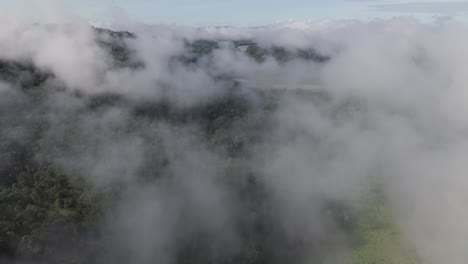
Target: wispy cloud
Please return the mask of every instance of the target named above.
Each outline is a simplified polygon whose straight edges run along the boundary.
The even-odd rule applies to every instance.
[[[453,14],[468,13],[468,1],[450,1],[438,2],[432,1],[434,2],[411,2],[403,3],[385,4],[371,5],[372,9],[376,11],[389,12],[419,13],[434,14]]]

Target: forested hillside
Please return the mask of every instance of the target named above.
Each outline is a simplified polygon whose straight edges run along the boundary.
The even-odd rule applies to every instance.
[[[356,149],[371,148],[361,136],[372,131],[386,132],[377,115],[405,116],[390,106],[374,111],[368,98],[356,96],[337,96],[335,91],[291,81],[287,77],[290,68],[303,67],[318,69],[334,62],[333,55],[323,54],[313,47],[287,47],[259,44],[253,39],[182,38],[170,43],[148,42],[136,33],[113,31],[93,28],[90,46],[105,60],[96,62],[99,73],[75,77],[76,72],[88,70],[68,60],[57,67],[38,55],[10,57],[0,56],[0,263],[44,263],[51,264],[106,263],[243,264],[306,263],[399,264],[422,263],[408,240],[402,235],[381,180],[379,163],[365,168],[358,163],[373,156],[360,156]],[[157,57],[163,66],[156,66],[140,53],[140,49],[155,49],[153,55],[163,48],[174,49],[170,56]],[[220,67],[234,58],[247,62],[250,68]],[[77,58],[93,58],[83,50],[76,50]],[[353,140],[348,140],[347,133],[357,133]],[[302,78],[312,78],[312,74],[306,73]]]

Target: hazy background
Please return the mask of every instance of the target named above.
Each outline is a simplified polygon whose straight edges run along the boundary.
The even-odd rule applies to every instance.
[[[41,6],[45,3],[60,4],[87,19],[96,22],[116,22],[123,23],[127,22],[176,24],[180,25],[199,26],[260,26],[297,20],[347,19],[368,21],[379,18],[387,19],[397,16],[413,16],[425,21],[431,21],[443,19],[452,19],[467,22],[468,1],[451,1],[441,0],[435,1],[413,0],[294,0],[287,1],[281,0],[240,0],[236,1],[222,0],[177,0],[173,1],[163,0],[84,0],[80,1],[70,0],[57,1],[53,0],[0,0],[0,10],[14,11],[35,19],[39,18],[37,8],[31,8],[31,5]]]
[[[53,76],[39,87],[44,94],[30,94],[15,82],[0,84],[0,97],[2,136],[7,143],[22,143],[34,137],[38,119],[48,126],[40,130],[40,150],[35,153],[34,160],[55,164],[64,173],[81,175],[97,188],[122,184],[125,188],[113,207],[104,213],[100,229],[105,235],[99,245],[108,250],[107,260],[116,263],[173,263],[186,240],[195,245],[199,237],[206,239],[207,256],[219,254],[236,255],[245,240],[238,226],[246,222],[249,227],[265,219],[274,228],[271,251],[269,258],[280,260],[275,254],[291,244],[299,263],[307,263],[324,238],[333,238],[331,243],[341,248],[342,232],[331,226],[326,214],[322,214],[322,204],[329,201],[353,204],[366,190],[367,183],[379,182],[393,213],[392,220],[425,263],[466,263],[468,234],[467,183],[468,109],[467,105],[468,29],[464,23],[466,2],[338,1],[275,1],[170,1],[66,1],[19,1],[14,4],[3,1],[0,19],[0,59],[7,61],[26,61]],[[299,96],[280,98],[277,109],[269,117],[269,129],[259,131],[249,122],[264,124],[253,115],[231,125],[233,135],[260,132],[262,141],[246,146],[245,157],[233,158],[212,146],[202,135],[198,124],[181,125],[155,119],[136,119],[133,108],[147,103],[155,105],[164,99],[177,110],[185,111],[223,97],[223,87],[213,76],[228,75],[267,85],[280,83],[286,90],[307,84],[306,94],[324,93],[328,99],[308,100]],[[172,59],[191,53],[185,42],[198,39],[219,40],[251,39],[264,48],[279,46],[289,50],[312,49],[331,58],[327,63],[293,60],[281,63],[270,57],[260,63],[232,46],[223,46],[192,65],[179,64]],[[115,24],[134,33],[138,37],[121,40],[132,53],[132,60],[143,63],[144,67],[117,67],[106,49],[98,41],[89,23]],[[255,213],[266,207],[268,214],[250,218],[242,195],[233,194],[232,182],[245,178],[239,164],[269,194],[264,200],[267,205],[251,211]],[[87,100],[104,93],[115,94],[125,99],[124,103],[91,110]],[[195,28],[204,25],[266,26],[251,28]],[[243,96],[256,109],[262,106],[248,89]],[[408,15],[435,23],[426,23],[408,17],[371,21],[375,18],[388,18],[397,15]],[[175,23],[183,26],[146,26],[138,23]],[[291,19],[303,20],[312,19],[320,22],[276,23]],[[148,182],[140,180],[146,173],[156,179]],[[162,164],[154,173],[151,164]],[[56,25],[34,24],[35,20]],[[349,263],[348,259],[330,263]],[[72,255],[63,250],[65,259]]]

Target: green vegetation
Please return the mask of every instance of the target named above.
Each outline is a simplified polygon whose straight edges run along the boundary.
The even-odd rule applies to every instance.
[[[217,77],[223,91],[216,98],[186,107],[178,106],[163,96],[157,100],[136,100],[112,93],[85,95],[47,87],[47,80],[54,75],[40,71],[28,63],[12,62],[0,62],[0,78],[14,86],[23,97],[10,99],[9,103],[16,109],[14,118],[1,116],[0,120],[7,124],[0,133],[0,261],[21,260],[52,264],[110,263],[112,258],[105,243],[119,231],[103,228],[107,213],[119,203],[129,187],[124,181],[101,186],[93,184],[92,172],[77,166],[67,170],[60,162],[64,153],[71,154],[67,161],[75,165],[81,162],[94,162],[87,159],[83,161],[80,153],[93,153],[91,160],[113,154],[98,152],[101,142],[119,143],[127,138],[138,138],[145,153],[141,167],[135,170],[136,187],[163,184],[174,175],[168,172],[178,161],[163,142],[163,133],[157,125],[171,127],[171,134],[187,129],[220,158],[220,184],[229,187],[229,197],[237,202],[232,222],[238,237],[238,248],[220,248],[216,234],[184,227],[197,220],[182,214],[175,220],[184,222],[180,237],[173,238],[174,264],[236,263],[255,264],[286,263],[322,263],[337,250],[351,249],[352,264],[406,264],[419,263],[414,253],[408,250],[396,228],[384,199],[369,194],[360,205],[352,207],[341,202],[324,199],[318,211],[328,236],[306,239],[293,237],[275,218],[279,213],[270,189],[261,180],[263,176],[256,169],[246,165],[256,146],[265,141],[272,131],[274,114],[278,109],[280,100],[289,97],[308,101],[312,104],[326,104],[329,100],[325,92],[250,89],[248,93],[227,76]],[[310,50],[290,51],[280,47],[263,48],[251,41],[238,41],[235,46],[248,45],[246,54],[261,64],[270,55],[282,64],[296,57],[323,63],[329,59]],[[145,67],[134,60],[123,39],[137,37],[127,32],[115,33],[97,29],[99,34],[110,34],[115,41],[102,39],[99,43],[109,51],[117,67]],[[187,44],[188,54],[178,58],[187,65],[195,63],[220,47],[214,40],[200,40]],[[59,113],[48,108],[51,98],[59,94],[80,102],[74,111]],[[109,123],[110,128],[100,126],[104,116],[117,108],[130,116]],[[53,114],[64,116],[56,123],[48,117]],[[101,131],[100,137],[93,135],[94,130]],[[10,131],[20,131],[19,135],[11,135]],[[55,129],[61,129],[58,134],[51,133]],[[48,159],[49,155],[55,155],[56,159]]]
[[[398,230],[390,210],[383,197],[377,193],[369,194],[365,201],[360,204],[361,208],[359,209],[360,223],[357,229],[357,237],[358,241],[352,253],[353,263],[366,264],[372,264],[376,263],[383,264],[415,264],[420,263],[415,252],[412,251],[410,246],[405,241],[404,237]]]
[[[0,188],[0,238],[0,255],[11,257],[18,255],[38,260],[43,259],[55,263],[66,263],[70,257],[78,260],[85,246],[85,234],[91,235],[95,232],[94,225],[102,212],[100,200],[85,183],[81,177],[72,178],[59,173],[51,167],[32,169],[25,168],[16,174],[13,182]]]

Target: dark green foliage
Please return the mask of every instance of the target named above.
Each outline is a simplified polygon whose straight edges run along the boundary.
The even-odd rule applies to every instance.
[[[217,41],[207,40],[198,40],[194,42],[189,46],[191,52],[197,55],[206,55],[212,53],[213,51],[214,50],[219,48]]]
[[[32,89],[39,86],[45,82],[49,78],[54,76],[50,73],[47,73],[40,70],[31,63],[26,61],[22,62],[4,60],[0,60],[0,79],[8,83],[22,87],[24,89]]]
[[[250,40],[237,40],[233,41],[233,43],[236,48],[238,48],[240,46],[247,46],[256,45],[256,43],[254,41]]]
[[[281,64],[286,63],[294,59],[299,59],[316,63],[324,63],[330,60],[330,57],[322,55],[313,49],[307,49],[289,50],[283,47],[277,46],[267,49],[254,44],[249,45],[245,53],[260,63],[264,62],[269,56],[273,57],[277,62]]]
[[[91,96],[89,98],[87,101],[87,105],[91,110],[95,110],[99,108],[105,107],[109,107],[117,105],[123,101],[122,96],[118,94],[110,93],[102,93],[104,94],[99,94]]]
[[[276,109],[279,98],[285,96],[284,91],[268,92],[254,89],[247,92],[238,87],[225,87],[225,93],[215,99],[188,107],[177,107],[169,101],[134,102],[116,94],[103,94],[91,96],[75,95],[86,102],[79,111],[71,113],[64,121],[68,127],[62,138],[55,138],[52,145],[43,145],[44,132],[50,128],[46,121],[31,122],[31,128],[37,130],[30,139],[9,147],[12,164],[3,172],[10,176],[0,189],[1,230],[0,255],[15,258],[42,260],[46,263],[92,263],[107,258],[99,241],[104,241],[98,225],[106,205],[107,210],[117,201],[124,187],[116,185],[106,190],[92,190],[82,176],[66,175],[51,166],[40,163],[35,158],[36,153],[70,149],[74,145],[90,148],[94,145],[74,122],[78,122],[83,115],[94,115],[116,107],[130,110],[133,119],[106,136],[115,140],[140,133],[142,127],[151,124],[165,123],[177,127],[197,126],[201,137],[214,152],[226,158],[224,170],[223,184],[229,186],[230,194],[238,203],[233,221],[241,243],[241,247],[233,249],[217,247],[216,238],[199,230],[188,230],[176,243],[176,263],[281,263],[287,260],[298,262],[304,257],[300,253],[308,245],[299,241],[290,241],[275,219],[275,205],[271,203],[268,191],[252,168],[241,164],[249,158],[249,146],[260,143],[271,128],[271,118]],[[154,134],[149,133],[140,135],[144,143],[148,159],[138,176],[142,184],[153,183],[162,177],[173,162],[166,156],[156,130]],[[331,226],[342,223],[343,217],[338,206],[334,206],[329,220]]]
[[[331,59],[329,56],[325,56],[312,49],[308,49],[304,50],[305,49],[300,49],[302,50],[298,50],[297,56],[302,59],[304,60],[317,62],[320,63],[326,62],[330,60]]]
[[[108,35],[115,39],[131,39],[136,38],[136,35],[130,32],[126,31],[115,31],[107,29],[102,28],[98,28],[94,27],[93,29],[99,34],[101,35],[104,34]]]
[[[260,63],[265,61],[269,53],[268,50],[265,49],[256,45],[252,45],[248,47],[246,51],[246,54]]]
[[[91,193],[91,189],[85,184],[81,178],[71,178],[59,173],[51,167],[32,169],[25,169],[17,174],[14,182],[8,184],[0,189],[0,242],[0,256],[8,256],[13,257],[17,255],[25,259],[46,260],[50,263],[65,263],[69,258],[80,259],[82,251],[88,250],[86,243],[88,235],[92,235],[94,225],[99,217],[100,203],[96,196]]]
[[[185,41],[185,47],[188,53],[178,56],[176,59],[186,65],[195,64],[199,62],[203,57],[208,56],[215,50],[220,48],[217,41],[200,39],[192,42]]]
[[[258,63],[263,63],[267,58],[271,57],[281,64],[286,63],[294,59],[299,59],[316,63],[324,63],[332,59],[328,56],[323,55],[313,49],[303,49],[291,50],[281,46],[265,47],[259,45],[255,42],[251,40],[235,40],[230,42],[234,48],[246,47],[245,54],[256,61]],[[185,65],[197,64],[203,58],[209,57],[216,50],[221,48],[217,40],[210,40],[202,39],[191,42],[186,41],[185,45],[188,53],[176,57],[176,61],[178,61]]]
[[[272,55],[279,63],[283,63],[293,59],[293,54],[292,54],[284,48],[282,47],[273,47],[272,50]]]
[[[135,51],[129,48],[127,41],[137,38],[135,34],[125,31],[113,31],[105,29],[98,28],[94,28],[96,35],[96,40],[99,45],[109,52],[114,67],[121,68],[127,67],[129,68],[136,69],[144,67],[144,65],[141,61],[137,61],[135,57]]]
[[[373,205],[358,212],[338,201],[322,201],[317,206],[326,237],[292,237],[279,220],[281,212],[262,175],[250,161],[256,146],[266,143],[274,128],[274,116],[282,100],[292,99],[322,107],[332,117],[339,116],[327,107],[331,100],[326,92],[313,92],[305,90],[278,90],[246,89],[227,74],[216,75],[213,80],[220,88],[218,96],[189,106],[180,106],[164,95],[157,99],[135,100],[116,93],[106,93],[90,95],[51,89],[46,84],[52,74],[44,73],[27,63],[0,62],[0,79],[19,87],[17,97],[12,96],[0,110],[16,112],[14,118],[0,114],[3,129],[0,134],[0,260],[31,261],[37,263],[66,264],[105,263],[121,254],[124,260],[118,259],[122,263],[131,257],[108,248],[113,241],[105,240],[121,230],[106,229],[101,226],[107,212],[119,203],[129,185],[119,182],[98,188],[88,182],[91,176],[81,169],[66,170],[46,159],[47,155],[92,151],[99,147],[99,141],[118,142],[130,138],[140,140],[144,154],[144,164],[132,175],[135,186],[157,185],[173,176],[170,172],[175,162],[161,135],[160,126],[168,126],[176,141],[185,135],[180,130],[190,130],[198,142],[219,156],[219,184],[226,188],[226,195],[235,202],[231,220],[239,240],[235,247],[218,239],[216,235],[191,225],[190,212],[183,211],[174,222],[181,223],[179,236],[175,238],[173,264],[228,264],[323,263],[326,257],[335,253],[337,241],[356,248],[355,263],[375,263],[376,249],[368,246],[378,229],[378,238],[393,243],[382,243],[382,247],[394,246],[396,239],[387,214],[382,221],[372,214],[377,211]],[[283,64],[297,57],[315,62],[325,62],[330,59],[311,50],[292,51],[281,47],[264,48],[249,40],[233,41],[235,47],[248,46],[246,54],[261,64],[270,56]],[[126,43],[137,37],[130,33],[96,29],[98,41],[110,54],[115,67],[136,67],[133,53]],[[175,62],[188,66],[210,56],[213,51],[220,48],[217,41],[199,40],[186,45],[188,53]],[[65,95],[80,102],[73,111],[61,113],[52,112],[61,118],[57,124],[48,119],[48,98],[58,94]],[[118,108],[127,115],[107,130],[100,127],[102,114]],[[103,138],[93,138],[94,129],[104,129]],[[61,133],[48,135],[55,127],[60,126]],[[21,136],[7,134],[9,130],[21,132]],[[352,106],[346,106],[335,111],[344,112]],[[80,121],[91,127],[91,133]],[[97,153],[96,158],[110,153]],[[80,163],[72,157],[66,157],[73,162]]]

